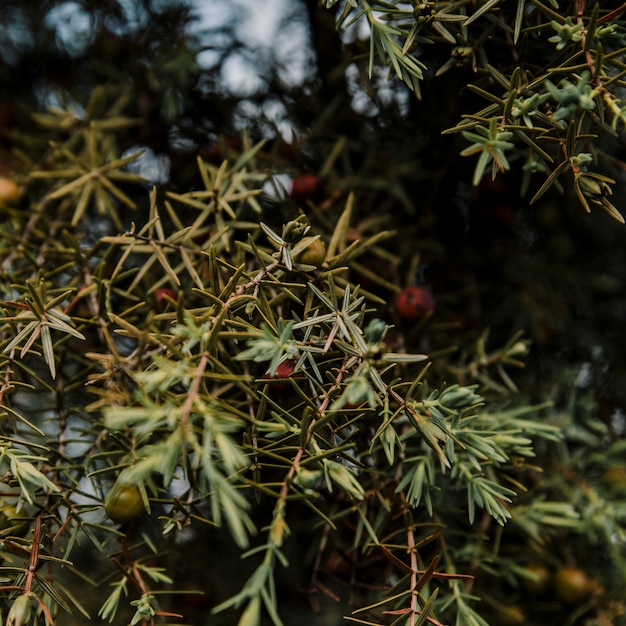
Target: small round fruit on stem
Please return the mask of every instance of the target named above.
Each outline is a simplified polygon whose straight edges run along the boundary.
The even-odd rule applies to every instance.
[[[302,202],[308,200],[312,200],[318,195],[322,185],[320,179],[315,174],[309,173],[305,173],[297,175],[293,178],[290,195],[294,200]]]
[[[4,176],[0,176],[0,205],[15,207],[19,205],[22,195],[22,193],[19,187],[13,179]]]
[[[575,567],[569,567],[563,566],[555,573],[553,581],[555,595],[558,599],[567,604],[580,604],[589,597],[592,593],[598,589],[598,584],[588,576],[582,569]]]
[[[105,511],[110,519],[118,523],[133,523],[137,521],[145,515],[146,511],[141,492],[137,485],[133,484],[116,481],[116,482],[106,496],[104,505]]]
[[[160,311],[165,310],[172,301],[176,302],[177,298],[177,294],[172,288],[168,287],[162,287],[157,289],[154,293],[154,304],[153,308]]]
[[[277,382],[271,382],[268,389],[274,394],[278,396],[282,396],[294,390],[289,380],[294,374],[295,367],[297,361],[294,359],[286,359],[278,365],[274,374],[270,375],[269,373],[264,376],[265,380]],[[294,377],[300,377],[301,373],[296,373]]]
[[[396,295],[394,303],[396,312],[401,319],[408,321],[418,321],[435,310],[435,300],[431,292],[426,288],[413,285],[404,288]]]
[[[294,260],[298,263],[320,267],[324,262],[326,258],[326,247],[323,241],[319,238],[305,238],[301,241],[304,243],[314,239],[299,253],[298,253]]]
[[[0,536],[24,536],[29,527],[27,516],[22,507],[19,513],[17,509],[17,498],[2,497],[0,500]]]

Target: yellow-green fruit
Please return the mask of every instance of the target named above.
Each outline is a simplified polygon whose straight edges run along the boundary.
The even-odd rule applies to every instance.
[[[526,615],[520,606],[512,605],[512,606],[504,607],[498,612],[499,624],[502,626],[520,626],[527,623]]]
[[[615,466],[607,469],[601,476],[601,480],[607,487],[621,490],[626,489],[626,467],[619,466]]]
[[[130,523],[138,521],[146,512],[140,490],[136,485],[116,482],[107,495],[104,504],[105,510],[110,519],[118,523]]]
[[[324,243],[321,239],[316,239],[310,244],[299,254],[297,256],[295,260],[299,263],[311,265],[318,267],[322,265],[326,257],[326,247]]]
[[[11,206],[15,206],[20,203],[21,195],[19,187],[11,178],[0,176],[0,204],[3,204]]]
[[[573,567],[562,567],[556,573],[554,577],[554,589],[556,597],[563,602],[570,604],[577,604],[584,601],[591,594],[595,587],[594,583],[586,574],[583,570]]]
[[[10,536],[8,535],[22,536],[25,532],[28,526],[27,521],[23,517],[23,513],[18,513],[14,503],[4,502],[0,501],[0,536]]]

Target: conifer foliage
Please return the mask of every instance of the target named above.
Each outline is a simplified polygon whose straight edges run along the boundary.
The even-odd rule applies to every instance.
[[[626,489],[623,337],[624,223],[626,5],[593,1],[462,0],[435,2],[364,0],[285,0],[278,32],[300,32],[301,77],[275,47],[260,53],[239,29],[248,8],[198,30],[199,10],[183,2],[10,2],[0,5],[0,583],[0,615],[9,626],[81,624],[318,624],[494,626],[505,624],[618,624],[626,621]],[[225,69],[235,57],[257,73],[256,87],[237,91],[225,86]],[[69,9],[89,26],[64,39],[60,30]]]

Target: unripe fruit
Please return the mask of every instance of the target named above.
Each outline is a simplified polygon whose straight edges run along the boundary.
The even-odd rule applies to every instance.
[[[11,206],[17,206],[21,199],[21,192],[17,184],[10,178],[0,176],[0,204]]]
[[[615,466],[607,469],[601,476],[601,480],[607,487],[621,491],[626,489],[626,467],[619,466]]]
[[[520,626],[527,623],[526,615],[522,608],[516,605],[504,607],[498,612],[499,624],[502,626]]]
[[[116,482],[108,493],[105,500],[104,507],[109,518],[118,523],[132,523],[138,521],[146,512],[141,493],[137,485],[124,483]]]
[[[409,321],[418,321],[426,315],[433,312],[435,308],[435,301],[433,296],[429,290],[425,288],[412,285],[403,289],[395,298],[395,308],[398,315],[403,319]]]
[[[293,178],[290,196],[297,201],[313,200],[321,188],[321,182],[319,178],[313,174],[309,173],[304,173]]]
[[[298,254],[295,260],[298,264],[299,263],[320,267],[326,259],[326,247],[323,241],[318,238],[306,247],[302,252]]]
[[[555,594],[560,601],[570,604],[577,604],[584,601],[592,592],[595,588],[595,584],[586,574],[583,570],[573,567],[562,567],[556,573],[553,580]]]
[[[28,526],[27,522],[22,517],[24,513],[18,513],[16,505],[14,502],[0,501],[0,536],[6,536],[10,535],[17,536],[23,536]]]

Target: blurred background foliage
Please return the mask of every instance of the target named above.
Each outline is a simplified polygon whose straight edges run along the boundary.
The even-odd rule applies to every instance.
[[[585,213],[572,179],[564,178],[531,203],[546,178],[542,165],[526,168],[518,158],[496,175],[476,176],[476,158],[461,156],[473,127],[456,125],[486,107],[485,92],[503,98],[492,68],[513,77],[516,65],[543,79],[555,67],[580,75],[586,66],[568,50],[581,44],[574,18],[616,28],[603,39],[619,99],[624,93],[618,52],[624,48],[624,6],[617,2],[517,2],[505,7],[496,2],[370,3],[277,0],[252,8],[244,2],[4,0],[0,5],[0,176],[18,185],[3,201],[1,297],[3,301],[3,432],[4,501],[3,577],[23,589],[33,557],[32,538],[41,539],[44,568],[54,567],[62,598],[49,589],[50,607],[76,595],[94,618],[112,590],[121,597],[141,579],[169,590],[156,617],[133,595],[121,602],[115,620],[202,624],[238,623],[236,614],[210,612],[241,589],[255,569],[250,559],[239,560],[246,527],[267,525],[291,566],[274,570],[283,623],[337,624],[359,606],[373,605],[356,623],[410,623],[403,613],[381,615],[376,593],[403,587],[409,548],[389,530],[387,553],[355,548],[367,525],[342,512],[347,500],[329,498],[327,516],[337,515],[337,533],[315,523],[305,506],[288,519],[292,535],[282,548],[274,499],[257,497],[251,523],[233,513],[224,529],[198,523],[217,514],[166,495],[143,485],[158,468],[133,465],[142,493],[124,491],[141,514],[147,503],[162,519],[136,527],[118,510],[102,521],[103,496],[141,441],[157,403],[180,408],[202,360],[204,310],[229,302],[242,320],[227,327],[245,359],[224,355],[224,380],[212,379],[219,405],[213,435],[228,438],[232,424],[219,412],[231,408],[236,424],[246,419],[247,404],[239,399],[251,377],[274,376],[285,354],[314,371],[318,353],[290,343],[306,332],[306,320],[281,330],[271,312],[322,315],[329,306],[301,275],[348,266],[331,307],[365,328],[359,293],[345,292],[346,284],[361,285],[370,317],[385,321],[389,354],[430,355],[426,401],[431,391],[455,384],[465,390],[463,409],[484,398],[502,408],[497,417],[482,414],[482,431],[517,428],[533,435],[535,459],[521,453],[524,441],[501,442],[519,468],[495,493],[489,517],[445,507],[447,494],[459,501],[458,475],[446,475],[428,454],[408,459],[416,489],[396,478],[416,507],[414,527],[399,507],[400,528],[418,528],[422,574],[438,552],[437,570],[451,576],[476,575],[476,584],[452,577],[446,606],[437,605],[437,619],[455,624],[624,624],[624,453],[626,266],[625,228],[595,205]],[[611,203],[624,213],[624,127],[579,106],[602,129],[595,138],[581,124],[574,130],[613,183]],[[370,66],[370,35],[389,22],[409,34],[413,18],[426,24],[411,46],[418,64],[402,80],[389,80],[388,46],[381,65]],[[328,455],[315,475],[299,474],[301,494],[322,482],[341,485],[345,497],[363,497],[349,472]],[[362,402],[372,409],[384,385],[372,373],[367,382],[331,380],[345,394],[334,409],[352,411]],[[315,257],[313,241],[296,251],[283,227],[303,213],[330,251]],[[429,288],[436,306],[433,315],[404,314],[395,297],[408,285]],[[56,498],[45,461],[46,445],[57,451],[54,463],[73,480],[73,505]],[[529,94],[517,103],[520,128],[555,113]],[[251,323],[246,302],[235,303],[237,284],[268,290]],[[55,562],[54,542],[66,528],[77,529],[68,534],[74,568]],[[363,348],[356,343],[320,366],[325,373],[342,371],[342,358]],[[398,459],[400,446],[378,434],[379,458]],[[449,553],[434,540],[439,520],[432,506],[451,531]],[[4,619],[19,595],[3,581]],[[58,624],[88,623],[75,607],[71,616],[60,610]],[[250,270],[251,258],[278,282],[269,286]],[[348,26],[350,6],[378,9]],[[568,106],[558,71],[551,89],[559,105]],[[472,25],[431,16],[479,13]],[[421,364],[399,362],[404,378],[421,376]],[[221,460],[227,473],[239,468],[238,448]],[[292,376],[285,405],[303,407]],[[171,440],[154,438],[149,444],[163,459]],[[241,624],[254,624],[254,594],[246,605]],[[368,486],[387,502],[384,476]],[[45,623],[45,609],[25,620],[6,623]],[[111,445],[99,447],[108,430],[119,431]],[[509,508],[506,487],[522,493]],[[267,384],[270,400],[284,382]],[[175,389],[175,398],[161,390],[164,379]],[[436,452],[438,435],[423,429]],[[431,573],[422,581],[432,601]],[[18,499],[26,522],[15,522]],[[330,335],[329,317],[317,322]],[[203,477],[215,492],[215,474]],[[229,284],[240,263],[247,269]],[[528,22],[519,31],[520,7]],[[383,504],[371,514],[378,524]],[[277,476],[284,465],[276,451]],[[96,452],[96,467],[84,461]],[[51,441],[60,431],[68,441]]]

